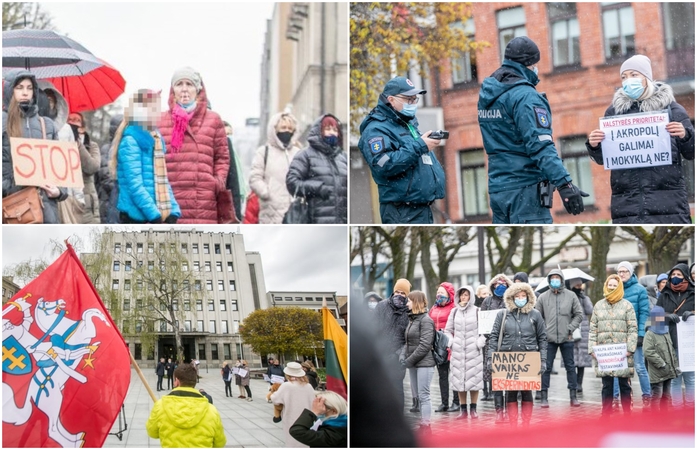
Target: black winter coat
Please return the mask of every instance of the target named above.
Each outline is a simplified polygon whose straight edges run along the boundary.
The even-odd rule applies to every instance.
[[[111,175],[109,167],[109,163],[111,155],[111,146],[116,132],[120,124],[123,119],[123,115],[119,114],[111,118],[109,132],[109,142],[102,145],[100,149],[100,153],[101,159],[100,168],[94,176],[94,180],[99,200],[100,220],[102,224],[115,223],[114,220],[118,215],[116,211],[116,206],[112,201],[116,196],[112,195],[112,192],[115,187],[115,180]]]
[[[316,390],[319,384],[318,377],[317,373],[313,371],[308,371],[307,370],[306,375],[311,386]]]
[[[400,352],[405,342],[405,331],[409,323],[408,310],[406,306],[400,308],[396,307],[390,298],[380,301],[375,309],[375,319],[378,326],[386,338],[388,348],[395,353]]]
[[[318,427],[317,431],[310,429],[318,418],[311,410],[305,409],[304,410],[289,430],[290,435],[298,441],[310,447],[328,447],[347,448],[347,427],[330,426],[323,423]],[[330,419],[329,423],[333,423]]]
[[[688,267],[686,264],[677,264],[669,273],[677,269],[681,271],[688,282],[688,286],[686,291],[681,293],[673,291],[667,283],[657,301],[656,305],[664,308],[666,314],[676,314],[681,317],[685,311],[695,311],[694,290],[694,284],[690,282]],[[669,327],[669,332],[674,347],[677,351],[679,344],[677,336],[677,324],[667,320]]]
[[[158,362],[156,369],[156,374],[159,376],[164,376],[166,371],[166,364],[162,362]]]
[[[405,345],[400,358],[406,360],[406,367],[410,368],[419,367],[432,367],[436,365],[435,360],[432,355],[432,350],[435,333],[435,324],[426,311],[420,314],[409,314],[409,323],[405,331]]]
[[[685,138],[671,137],[672,164],[652,167],[618,170],[611,171],[611,216],[614,224],[640,223],[690,224],[691,220],[685,180],[683,173],[683,159],[694,160],[695,153],[694,129],[685,109],[675,101],[672,90],[667,84],[656,83],[656,93],[644,101],[632,101],[620,88],[614,95],[612,105],[605,111],[605,117],[669,109],[670,121],[682,123],[686,132]],[[586,147],[591,159],[599,165],[603,165],[602,144],[594,149],[587,140]]]
[[[292,161],[286,177],[286,183],[288,191],[292,196],[297,191],[297,195],[307,198],[309,207],[310,223],[325,224],[347,224],[347,156],[341,147],[331,147],[323,141],[321,134],[321,120],[327,116],[322,116],[312,127],[309,132],[308,139],[309,147],[297,154]]]

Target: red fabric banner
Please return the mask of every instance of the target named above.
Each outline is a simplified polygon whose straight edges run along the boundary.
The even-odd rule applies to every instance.
[[[68,245],[68,250],[3,307],[2,317],[3,327],[3,414],[3,447],[101,447],[118,415],[128,390],[130,379],[130,358],[126,344],[98,295],[72,247]]]

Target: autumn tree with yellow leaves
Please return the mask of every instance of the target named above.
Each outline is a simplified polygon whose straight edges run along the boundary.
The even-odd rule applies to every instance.
[[[475,51],[490,44],[472,40],[465,31],[463,24],[472,16],[472,3],[439,3],[435,2],[415,3],[374,3],[351,3],[350,14],[350,34],[351,130],[356,133],[362,120],[375,105],[386,82],[395,76],[407,74],[410,69],[417,68],[422,76],[426,76],[429,67],[435,68],[451,58],[455,58],[467,51]]]

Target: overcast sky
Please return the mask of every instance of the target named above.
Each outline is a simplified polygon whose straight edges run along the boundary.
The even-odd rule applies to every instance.
[[[318,291],[334,291],[339,295],[348,295],[348,244],[346,226],[245,226],[240,228],[244,238],[246,251],[258,251],[261,255],[267,290]],[[87,226],[2,226],[2,268],[25,260],[44,258],[49,261],[56,260],[51,255],[50,239],[62,242],[71,235],[79,235],[86,241],[91,227]],[[229,226],[195,226],[196,230],[219,232],[237,231],[237,227]],[[151,226],[155,229],[170,229],[172,226]],[[178,226],[177,228],[190,229],[191,227]],[[135,228],[118,227],[119,230]]]
[[[126,95],[122,96],[121,104],[125,106],[129,95],[141,88],[162,89],[164,102],[168,98],[172,73],[182,66],[191,66],[201,73],[213,109],[234,126],[243,126],[245,119],[259,116],[261,63],[267,20],[272,18],[274,3],[215,3],[177,2],[157,3],[144,2],[128,3],[82,3],[40,2],[51,15],[58,31],[71,37],[98,57],[103,59],[119,70],[126,81]]]

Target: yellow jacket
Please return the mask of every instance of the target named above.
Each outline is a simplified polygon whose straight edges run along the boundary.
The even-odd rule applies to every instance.
[[[147,433],[151,438],[160,439],[162,448],[203,447],[209,447],[221,448],[225,446],[226,439],[220,416],[214,405],[210,404],[206,398],[199,393],[197,389],[185,387],[178,387],[155,403],[146,424]]]

